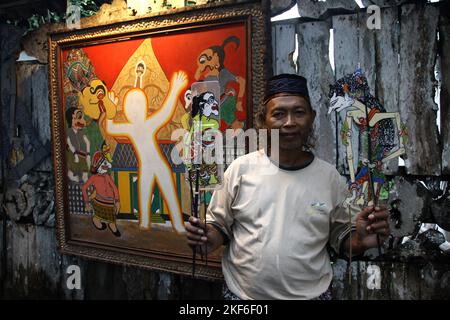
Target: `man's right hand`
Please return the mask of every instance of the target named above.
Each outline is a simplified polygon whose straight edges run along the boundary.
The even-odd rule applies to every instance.
[[[205,246],[208,253],[212,252],[222,245],[224,240],[222,235],[216,228],[209,224],[206,224],[199,219],[191,216],[189,220],[189,224],[186,225],[186,235],[188,244],[193,250],[195,247],[198,253],[202,252],[205,253]]]

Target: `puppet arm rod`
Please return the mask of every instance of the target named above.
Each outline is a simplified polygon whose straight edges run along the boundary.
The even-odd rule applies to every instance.
[[[347,158],[347,162],[349,167],[349,171],[352,184],[353,183],[355,182],[354,161],[353,157],[352,134],[352,117],[347,115],[346,119],[346,123],[348,128],[349,128],[346,134],[347,136],[347,144],[346,148]]]

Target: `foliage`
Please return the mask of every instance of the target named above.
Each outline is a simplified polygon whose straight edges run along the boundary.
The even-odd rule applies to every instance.
[[[47,9],[46,15],[38,14],[34,14],[30,17],[25,20],[7,20],[6,23],[13,25],[17,27],[25,27],[26,29],[25,33],[35,30],[47,23],[56,23],[64,21],[67,18],[66,13],[58,13]],[[80,7],[80,13],[81,17],[86,17],[94,15],[100,8],[94,0],[70,0],[70,4]]]
[[[95,1],[93,0],[70,0],[71,5],[74,5],[80,7],[81,13],[81,17],[86,17],[94,15],[99,9],[99,8]]]

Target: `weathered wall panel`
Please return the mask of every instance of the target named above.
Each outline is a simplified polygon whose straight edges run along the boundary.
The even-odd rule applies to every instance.
[[[398,176],[393,179],[392,187],[389,191],[389,206],[392,201],[399,200],[398,205],[398,209],[401,215],[401,221],[398,228],[395,227],[395,221],[391,218],[391,234],[397,237],[412,234],[416,226],[424,208],[425,203],[425,195],[420,192],[418,186],[418,181],[412,179],[408,180],[400,176]]]
[[[17,104],[15,110],[14,123],[16,127],[21,127],[20,135],[17,139],[23,149],[24,154],[28,157],[38,151],[43,152],[42,148],[50,147],[50,113],[49,98],[48,73],[47,66],[38,63],[30,62],[17,62]],[[50,158],[50,152],[47,151],[47,156],[40,159],[34,165],[38,170],[49,171],[53,170]]]
[[[8,263],[6,287],[6,296],[12,296],[35,299],[56,298],[59,289],[60,271],[59,255],[56,249],[56,236],[52,228],[38,227],[28,224],[26,225],[9,222],[7,231],[8,251]]]
[[[20,51],[20,47],[21,31],[8,25],[0,25],[0,107],[0,118],[2,122],[0,133],[1,144],[0,145],[2,156],[0,160],[2,165],[6,167],[6,156],[9,151],[11,142],[9,138],[14,131],[12,117],[14,113],[15,101],[16,84],[15,61]],[[3,178],[3,172],[0,172],[0,178]]]
[[[50,108],[49,101],[48,70],[47,65],[36,65],[32,75],[32,83],[33,87],[32,96],[32,106],[31,110],[32,123],[35,128],[40,128],[37,131],[41,144],[44,145],[50,143]],[[51,162],[50,153],[46,159],[45,159],[37,166],[36,170],[47,171],[52,171],[52,162]]]
[[[441,97],[440,101],[441,119],[442,156],[442,173],[446,174],[450,174],[450,12],[446,10],[441,10],[440,13],[439,30],[440,48],[439,52],[441,60]]]
[[[314,18],[316,19],[325,17],[330,14],[330,10],[342,10],[355,11],[360,9],[356,2],[347,0],[330,0],[326,1],[304,0],[297,0],[298,7],[299,13],[302,17]]]
[[[272,0],[271,2],[270,0],[271,6],[271,16],[274,16],[282,13],[296,4],[296,0]]]
[[[343,15],[333,17],[334,40],[334,55],[336,70],[336,80],[355,71],[359,64],[367,77],[369,87],[374,90],[376,72],[375,71],[376,66],[375,61],[375,31],[367,28],[366,23],[368,15],[364,13],[359,14]]]
[[[399,63],[398,58],[400,53],[399,46],[400,26],[398,20],[398,7],[392,8],[385,8],[381,10],[381,29],[377,30],[373,30],[375,37],[374,47],[372,50],[375,54],[375,75],[376,83],[373,89],[374,93],[387,112],[399,112],[399,82],[400,78],[399,71]],[[383,170],[385,174],[393,175],[398,173],[398,159],[396,158],[389,161],[384,165]]]
[[[316,112],[315,127],[314,129],[316,141],[315,152],[320,158],[334,165],[335,165],[335,145],[333,139],[335,130],[333,123],[327,113],[329,99],[328,94],[329,88],[328,84],[334,82],[334,75],[328,58],[329,40],[329,23],[325,22],[300,23],[297,28],[298,36],[298,46],[299,50],[298,59],[298,74],[308,78],[308,87],[313,108]]]
[[[361,1],[365,8],[371,5],[376,5],[380,7],[390,7],[397,6],[403,3],[407,2],[407,0],[363,0]]]
[[[334,38],[334,50],[335,79],[338,79],[349,73],[353,73],[356,69],[359,61],[358,54],[358,35],[356,31],[358,29],[357,24],[357,15],[342,15],[332,17],[332,22]],[[337,119],[338,132],[334,135],[334,139],[337,139],[338,155],[338,169],[341,174],[348,174],[348,172],[345,155],[346,155],[346,148],[342,143],[340,137],[340,128],[342,128],[343,120],[341,116],[336,117],[335,113],[333,118]],[[330,85],[334,83],[333,81]]]
[[[431,6],[403,5],[401,9],[400,54],[400,84],[399,101],[402,121],[406,123],[408,130],[408,142],[406,146],[407,159],[405,161],[406,170],[408,174],[425,175],[439,175],[441,171],[441,153],[439,148],[438,130],[436,124],[436,115],[437,107],[434,101],[434,68],[436,53],[436,34],[439,12],[437,8]]]
[[[450,272],[446,264],[434,264],[428,263],[410,264],[383,262],[376,262],[356,261],[352,262],[352,278],[350,283],[348,277],[348,262],[339,259],[333,266],[334,275],[333,284],[333,295],[338,299],[349,300],[414,300],[447,299],[450,295],[450,288],[449,284],[450,276]],[[368,285],[374,269],[379,269],[380,273],[380,290]]]
[[[296,32],[294,24],[280,24],[272,27],[272,37],[273,59],[273,74],[275,75],[285,73],[296,73],[295,66],[293,60],[293,55],[295,50],[295,46],[296,38],[295,36]],[[276,45],[279,43],[283,43],[283,45]]]

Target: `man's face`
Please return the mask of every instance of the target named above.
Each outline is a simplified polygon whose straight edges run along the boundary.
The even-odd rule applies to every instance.
[[[266,107],[266,115],[265,122],[267,129],[279,129],[279,139],[280,149],[299,149],[305,144],[312,129],[312,127],[315,117],[315,113],[306,99],[300,96],[285,94],[280,94],[268,101]]]

